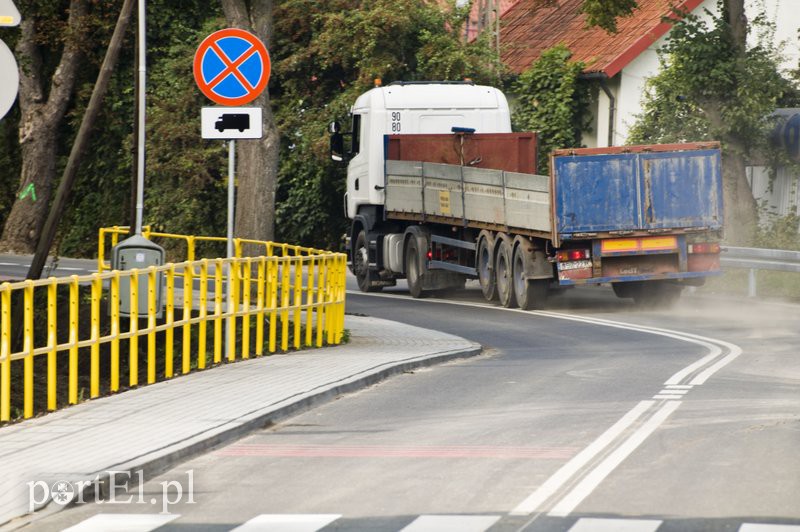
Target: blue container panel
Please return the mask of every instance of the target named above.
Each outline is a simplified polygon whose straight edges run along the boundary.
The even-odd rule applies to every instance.
[[[562,234],[567,233],[597,232],[616,230],[637,230],[642,223],[639,205],[639,188],[637,176],[637,160],[629,154],[618,155],[568,156],[555,158],[556,184],[556,213],[557,231]]]
[[[720,228],[722,223],[721,186],[719,163],[719,152],[715,150],[704,150],[673,153],[640,153],[642,186],[645,193],[644,202],[644,229],[703,227]]]

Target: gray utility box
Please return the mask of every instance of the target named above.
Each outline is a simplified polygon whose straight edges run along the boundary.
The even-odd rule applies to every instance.
[[[115,246],[112,251],[112,270],[125,270],[140,269],[137,294],[138,300],[138,316],[145,319],[148,314],[148,306],[149,276],[146,269],[152,266],[160,266],[164,264],[165,256],[164,249],[147,239],[139,235],[134,235]],[[130,283],[130,276],[120,277],[119,296],[119,310],[120,316],[129,317],[134,304],[131,300]],[[156,276],[156,298],[157,318],[161,318],[163,314],[163,272],[158,272]]]

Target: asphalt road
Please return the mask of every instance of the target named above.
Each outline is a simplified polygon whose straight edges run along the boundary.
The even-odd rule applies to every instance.
[[[194,505],[185,496],[160,517],[166,524],[157,530],[230,530],[249,521],[254,530],[340,530],[516,530],[543,531],[619,530],[784,532],[800,530],[800,411],[800,310],[795,306],[686,296],[673,311],[642,311],[604,289],[575,289],[554,297],[547,312],[510,311],[486,305],[474,286],[447,301],[410,299],[400,285],[380,295],[349,294],[347,312],[371,315],[450,332],[481,343],[487,350],[481,356],[401,376],[336,401],[183,464],[144,484],[143,498],[160,498],[165,488],[179,484],[188,492],[190,474]],[[99,513],[137,513],[145,521],[159,518],[149,505],[106,505],[81,505],[39,523],[36,529],[53,530],[80,523]],[[296,514],[290,528],[256,528],[254,519],[275,524],[271,514]]]

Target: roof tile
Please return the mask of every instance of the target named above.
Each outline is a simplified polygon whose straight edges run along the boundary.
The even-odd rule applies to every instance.
[[[549,4],[542,0],[520,0],[503,13],[501,30],[502,42],[502,60],[513,72],[520,73],[525,70],[547,49],[560,44],[566,45],[573,53],[572,59],[586,63],[585,72],[602,72],[611,77],[615,75],[631,61],[670,29],[669,23],[663,23],[662,18],[671,14],[672,7],[688,11],[695,9],[703,0],[638,0],[638,7],[631,16],[617,19],[618,34],[608,34],[603,28],[586,28],[586,15],[578,13],[583,0],[556,0]]]

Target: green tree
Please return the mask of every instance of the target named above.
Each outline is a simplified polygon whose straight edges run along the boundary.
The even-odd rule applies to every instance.
[[[571,53],[565,46],[560,45],[543,52],[539,59],[510,85],[514,103],[513,122],[516,130],[536,131],[538,135],[539,161],[539,172],[546,175],[549,170],[549,153],[554,149],[580,146],[582,132],[587,131],[590,126],[590,116],[588,110],[590,99],[588,83],[579,79],[584,66],[583,62],[570,62]]]
[[[280,240],[324,247],[337,246],[346,225],[342,207],[344,169],[329,160],[327,124],[333,120],[345,122],[350,107],[359,94],[372,87],[376,78],[388,83],[397,80],[458,80],[468,77],[478,82],[495,83],[497,79],[493,54],[485,41],[464,44],[456,30],[462,26],[466,11],[452,6],[443,10],[437,3],[421,0],[377,0],[373,2],[360,2],[352,0],[333,0],[323,3],[312,0],[287,0],[277,5],[275,13],[275,39],[271,50],[274,61],[274,98],[277,120],[281,131],[282,147],[279,180],[276,235]]]
[[[733,243],[750,244],[756,227],[757,206],[746,179],[745,166],[748,158],[768,150],[768,133],[775,124],[769,117],[780,101],[793,91],[790,83],[781,76],[778,69],[779,57],[774,46],[767,40],[741,51],[730,24],[726,21],[725,8],[721,5],[721,15],[713,17],[708,25],[692,14],[674,25],[666,44],[660,52],[661,72],[649,80],[642,115],[630,134],[630,142],[672,142],[720,139],[723,145],[724,196],[727,241]]]

